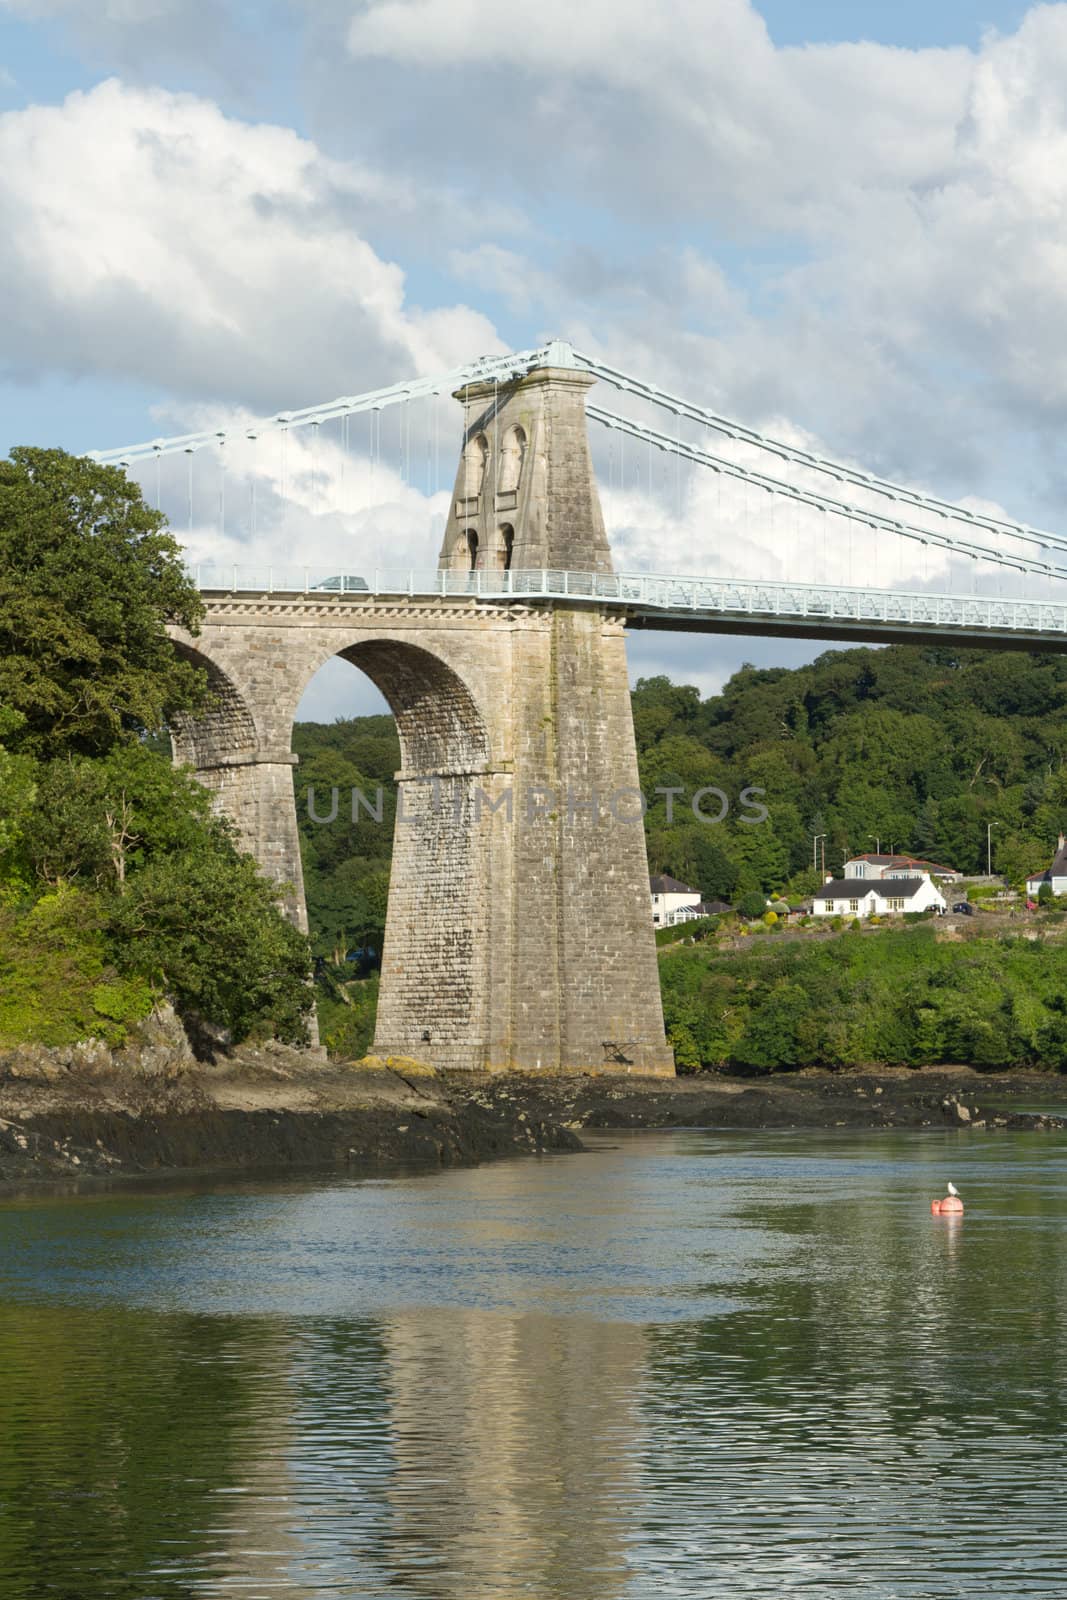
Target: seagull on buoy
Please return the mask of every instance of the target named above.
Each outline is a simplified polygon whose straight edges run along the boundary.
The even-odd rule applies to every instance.
[[[950,1180],[947,1184],[947,1194],[945,1198],[940,1200],[935,1199],[931,1203],[931,1212],[935,1215],[942,1214],[962,1214],[964,1207],[958,1191]]]

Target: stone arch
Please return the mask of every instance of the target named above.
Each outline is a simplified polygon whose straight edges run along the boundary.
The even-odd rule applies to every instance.
[[[411,642],[387,636],[364,639],[337,652],[341,657],[366,673],[387,700],[397,724],[405,773],[469,772],[489,762],[489,735],[482,715],[471,692],[459,674],[437,654]]]
[[[333,652],[365,673],[383,694],[396,721],[402,756],[374,1049],[381,1055],[428,1059],[440,1066],[461,1066],[486,1057],[493,812],[485,808],[481,785],[490,785],[491,740],[488,722],[461,671],[433,649],[390,634],[360,637]]]
[[[521,479],[527,448],[527,436],[523,428],[516,424],[507,429],[501,441],[497,493],[501,495],[515,493],[518,489]]]
[[[513,526],[507,522],[498,526],[496,537],[496,547],[494,551],[494,565],[496,569],[503,571],[509,570],[512,564],[515,538]]]
[[[259,747],[259,735],[249,706],[233,680],[211,656],[182,640],[173,641],[175,651],[206,673],[211,700],[209,706],[195,717],[182,713],[174,714],[169,725],[175,763],[204,771],[253,759]]]
[[[260,871],[280,885],[285,914],[303,931],[308,929],[291,772],[297,758],[274,742],[253,714],[251,707],[254,703],[267,725],[275,708],[263,705],[250,678],[239,687],[232,674],[209,653],[205,643],[172,636],[175,649],[206,672],[212,702],[197,716],[174,716],[170,728],[174,763],[193,767],[197,779],[212,793],[214,808],[235,824],[239,846],[255,857]]]
[[[464,497],[469,500],[476,500],[480,497],[484,484],[488,462],[489,448],[488,440],[484,434],[477,434],[469,440],[464,451]]]
[[[476,570],[479,564],[480,544],[480,537],[477,527],[470,525],[461,525],[452,536],[445,563],[452,571],[465,572]]]

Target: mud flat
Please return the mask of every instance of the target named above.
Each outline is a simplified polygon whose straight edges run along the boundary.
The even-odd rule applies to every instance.
[[[0,1056],[0,1184],[9,1188],[60,1180],[219,1170],[238,1171],[319,1166],[348,1171],[465,1164],[507,1156],[581,1150],[583,1130],[689,1127],[736,1129],[927,1128],[1057,1130],[1067,1126],[1063,1116],[1033,1108],[1067,1106],[1067,1080],[1049,1074],[990,1076],[967,1068],[856,1074],[806,1072],[753,1079],[707,1074],[670,1080],[609,1077],[546,1078],[435,1075],[405,1061],[328,1065],[295,1051],[269,1046],[245,1049],[210,1065],[159,1052],[131,1063],[100,1051],[21,1051]]]

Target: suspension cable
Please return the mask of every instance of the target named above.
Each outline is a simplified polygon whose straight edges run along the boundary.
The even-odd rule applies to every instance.
[[[960,554],[1048,577],[1067,578],[1067,570],[1020,555],[1006,555],[992,548],[889,517],[871,509],[856,506],[742,466],[629,419],[590,404],[586,412],[591,420],[664,450],[677,451],[688,459],[773,493],[785,496],[814,508],[831,511],[854,522],[886,530],[928,545],[935,545]]]
[[[787,461],[914,507],[932,511],[987,531],[1008,533],[1045,547],[1067,549],[1067,538],[1047,533],[1028,525],[978,512],[835,461],[769,436],[644,382],[574,350],[574,363],[622,392],[626,392],[741,443],[747,443]]]

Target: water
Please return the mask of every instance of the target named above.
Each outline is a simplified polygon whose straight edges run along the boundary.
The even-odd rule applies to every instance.
[[[642,1600],[646,1597],[1020,1597],[1064,1594],[1067,1144],[1061,1135],[681,1133],[603,1141],[595,1154],[502,1163],[467,1172],[369,1182],[324,1179],[45,1198],[0,1204],[0,1593],[4,1600],[195,1600],[199,1597],[388,1597],[392,1600]],[[963,1220],[930,1218],[927,1201],[952,1176],[968,1202]]]

